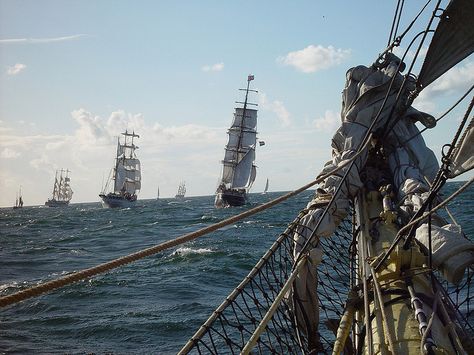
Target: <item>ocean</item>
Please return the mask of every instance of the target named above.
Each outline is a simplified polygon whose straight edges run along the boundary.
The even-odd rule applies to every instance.
[[[0,310],[0,353],[106,353],[123,354],[138,353],[175,354],[245,276],[299,211],[304,208],[314,191],[305,192],[265,211],[193,241],[85,281],[80,282]],[[171,199],[139,200],[134,208],[120,209],[103,209],[99,203],[72,204],[66,208],[28,207],[21,209],[0,209],[0,295],[6,295],[46,281],[126,255],[199,229],[282,195],[283,191],[265,194],[251,194],[251,205],[236,208],[218,209],[213,208],[213,196],[187,198],[182,203]],[[450,204],[449,208],[468,235],[473,236],[474,187],[470,187],[466,192]],[[445,190],[446,196],[461,183],[450,183]]]

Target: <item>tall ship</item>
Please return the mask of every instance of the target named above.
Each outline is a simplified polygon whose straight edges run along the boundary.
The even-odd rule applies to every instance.
[[[134,143],[134,139],[140,137],[134,131],[130,133],[126,130],[123,134],[123,143],[118,136],[117,140],[117,146],[115,164],[109,175],[105,186],[99,196],[101,198],[103,206],[109,208],[120,208],[133,206],[137,199],[137,194],[141,187],[141,175],[140,162],[135,153],[138,148]]]
[[[185,182],[183,181],[179,184],[178,188],[177,193],[175,196],[175,198],[180,200],[184,199],[186,193],[186,189]]]
[[[243,107],[236,107],[232,124],[228,131],[228,140],[225,150],[224,158],[222,162],[223,166],[222,175],[216,192],[215,201],[215,207],[241,206],[247,203],[247,193],[255,181],[256,175],[255,154],[257,138],[256,139],[257,114],[257,110],[248,106],[258,106],[247,101],[249,92],[258,92],[254,90],[250,90],[250,82],[255,79],[253,75],[249,75],[247,81],[247,89],[239,89],[245,91],[245,98],[244,102],[236,102]]]
[[[70,185],[70,179],[69,175],[70,171],[67,169],[56,170],[55,181],[53,187],[52,198],[48,199],[45,203],[46,206],[51,207],[61,207],[68,206],[71,199],[73,195],[73,191]]]
[[[21,186],[20,185],[19,190],[16,195],[15,206],[14,204],[13,209],[23,208],[23,202]]]

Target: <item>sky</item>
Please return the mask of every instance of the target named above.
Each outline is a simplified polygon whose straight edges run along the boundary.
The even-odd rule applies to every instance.
[[[267,177],[270,181],[270,191],[293,190],[314,179],[330,156],[330,140],[340,122],[341,96],[347,69],[357,65],[370,65],[387,46],[396,1],[269,1],[130,1],[0,0],[0,207],[12,206],[20,184],[26,205],[42,205],[51,195],[56,169],[69,168],[74,195],[72,202],[99,202],[98,195],[113,164],[117,136],[126,129],[139,133],[137,154],[142,164],[142,189],[138,198],[155,198],[159,186],[161,198],[174,196],[180,181],[186,180],[188,196],[213,195],[222,169],[221,164],[235,102],[242,100],[247,74],[255,75],[250,87],[259,91],[250,98],[258,104],[258,138],[267,144],[257,148],[257,177],[252,192],[262,191]],[[445,111],[474,81],[474,61],[468,58],[426,89],[413,105],[436,116]],[[463,112],[458,110],[439,124],[440,128],[424,135],[427,144],[439,155],[442,146],[456,129]],[[399,28],[404,27],[422,5],[417,1],[407,1],[405,5],[406,16]]]

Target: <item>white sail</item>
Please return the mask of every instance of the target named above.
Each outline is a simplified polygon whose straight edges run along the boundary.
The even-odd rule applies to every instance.
[[[253,109],[245,109],[245,116],[243,108],[235,108],[234,117],[232,125],[228,131],[228,142],[225,149],[225,154],[223,162],[223,167],[222,182],[229,188],[247,188],[251,186],[255,178],[255,169],[252,168],[255,158],[256,134],[257,110]]]
[[[266,193],[268,192],[269,184],[269,180],[267,177],[265,187],[263,192]]]
[[[141,187],[141,173],[140,162],[135,155],[135,151],[138,147],[133,144],[133,138],[139,136],[134,133],[130,134],[126,132],[122,134],[126,137],[123,145],[118,139],[117,148],[116,165],[114,170],[114,174],[113,178],[114,182],[114,193],[119,194],[127,193],[134,196]],[[131,145],[127,140],[127,137],[132,137]]]
[[[255,150],[256,149],[252,148],[240,159],[238,164],[234,168],[234,174],[232,182],[232,187],[237,188],[246,188],[250,187],[253,181],[251,181],[251,177],[255,178],[255,174],[252,174],[253,168],[253,164],[255,157]]]

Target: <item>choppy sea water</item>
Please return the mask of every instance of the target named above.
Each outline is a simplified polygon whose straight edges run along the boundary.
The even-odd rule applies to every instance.
[[[313,192],[307,191],[266,211],[201,238],[102,275],[0,310],[0,353],[149,353],[174,354],[180,349],[212,312],[248,273],[287,225],[306,204]],[[213,197],[191,197],[180,203],[171,199],[137,201],[137,207],[126,209],[102,209],[99,203],[73,204],[66,208],[28,207],[16,210],[0,208],[0,295],[6,295],[73,271],[77,271],[175,238],[186,233],[197,230],[281,195],[283,193],[270,193],[266,195],[251,194],[251,204],[243,207],[216,210],[213,206]],[[468,235],[473,236],[472,212],[474,208],[474,188],[470,187],[462,196],[450,204],[450,208]],[[446,190],[447,194],[461,183],[451,183]]]

